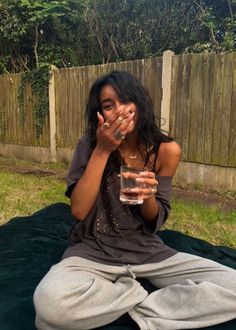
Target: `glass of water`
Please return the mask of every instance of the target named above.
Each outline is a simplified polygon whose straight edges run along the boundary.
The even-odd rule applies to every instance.
[[[120,195],[120,200],[122,203],[130,205],[141,204],[143,203],[142,192],[141,194],[140,188],[145,188],[145,187],[144,183],[136,181],[136,179],[140,177],[140,173],[145,171],[145,169],[137,169],[123,165],[122,165],[120,169],[120,182],[121,186]]]

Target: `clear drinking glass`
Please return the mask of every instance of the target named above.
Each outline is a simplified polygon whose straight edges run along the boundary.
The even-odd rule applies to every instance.
[[[142,193],[141,195],[139,189],[145,187],[144,183],[136,181],[137,178],[140,177],[140,172],[144,172],[146,170],[144,169],[137,169],[129,167],[125,165],[122,165],[120,169],[120,182],[121,186],[120,195],[120,201],[125,204],[133,205],[138,204],[142,204],[143,202]]]

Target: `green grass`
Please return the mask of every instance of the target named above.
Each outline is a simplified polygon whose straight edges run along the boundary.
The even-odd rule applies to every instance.
[[[4,224],[10,219],[16,216],[22,216],[29,215],[38,210],[50,204],[58,202],[64,202],[69,203],[68,199],[64,196],[65,186],[65,182],[56,179],[52,176],[43,177],[31,175],[19,174],[2,171],[0,175],[1,188],[0,193],[0,224]],[[171,215],[166,224],[165,228],[176,230],[192,236],[200,238],[217,245],[223,245],[232,247],[236,247],[236,211],[224,212],[213,206],[206,206],[199,203],[192,203],[175,199],[172,204],[172,210]]]
[[[65,187],[65,183],[50,177],[38,177],[31,175],[26,175],[4,172],[0,172],[0,180],[1,184],[0,197],[0,224],[3,224],[13,217],[20,216],[29,215],[41,208],[47,205],[58,202],[64,202],[68,203],[68,199],[64,195]]]
[[[176,230],[189,235],[200,238],[217,245],[223,245],[232,247],[236,247],[236,211],[231,211],[227,212],[219,210],[219,208],[212,206],[207,206],[200,203],[186,202],[182,200],[173,200],[172,207],[172,212],[165,227],[169,229]]]

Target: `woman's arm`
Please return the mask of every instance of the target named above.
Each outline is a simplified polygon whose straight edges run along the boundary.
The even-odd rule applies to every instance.
[[[160,146],[158,153],[156,168],[156,172],[160,176],[164,176],[173,177],[174,174],[178,166],[180,158],[181,152],[179,145],[175,142],[163,142]],[[146,221],[155,226],[159,210],[159,204],[157,203],[155,195],[153,195],[148,198],[144,200],[143,204],[141,206],[141,212],[142,216]],[[157,189],[158,191],[158,184]]]
[[[117,149],[121,143],[122,139],[117,139],[114,134],[118,128],[124,134],[131,124],[133,126],[133,115],[129,111],[129,107],[120,106],[110,115],[107,121],[109,123],[108,128],[104,124],[104,119],[98,112],[97,144],[89,159],[84,172],[75,186],[71,195],[71,212],[76,219],[83,221],[86,217],[95,203],[100,186],[105,167],[111,152]],[[117,118],[123,114],[125,120],[121,121]]]
[[[76,185],[71,195],[71,212],[74,217],[79,220],[84,220],[87,215],[94,204],[99,190],[102,178],[103,173],[109,156],[109,153],[100,150],[96,147],[93,152],[89,160],[84,173]]]

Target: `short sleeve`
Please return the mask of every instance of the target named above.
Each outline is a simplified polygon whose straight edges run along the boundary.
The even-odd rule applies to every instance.
[[[171,199],[172,189],[172,177],[168,176],[157,176],[158,183],[156,199],[159,207],[159,209],[156,221],[155,232],[158,231],[167,219],[171,210],[170,199]]]
[[[70,198],[73,190],[78,181],[83,174],[87,165],[89,159],[92,152],[90,145],[88,136],[84,135],[80,140],[77,145],[75,150],[73,156],[68,172],[66,179],[67,187],[65,194],[66,196]]]

